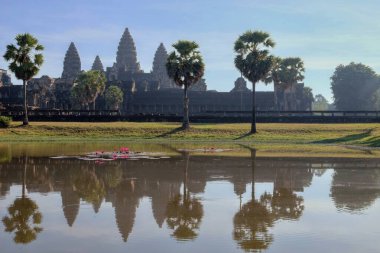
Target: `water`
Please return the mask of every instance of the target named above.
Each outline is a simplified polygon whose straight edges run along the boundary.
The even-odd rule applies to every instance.
[[[155,160],[121,160],[99,163],[74,159],[51,159],[43,155],[32,155],[30,147],[22,151],[13,150],[11,155],[0,164],[0,252],[166,252],[379,252],[380,188],[380,160],[373,159],[315,158],[273,158],[256,157],[256,152],[250,149],[248,157],[223,156],[219,154],[203,155],[170,152],[170,158]]]

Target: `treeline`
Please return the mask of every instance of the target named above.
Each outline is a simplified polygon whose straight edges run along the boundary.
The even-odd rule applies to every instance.
[[[360,63],[351,62],[350,64],[337,66],[334,73],[331,78],[331,88],[334,98],[334,104],[337,110],[380,110],[380,76],[370,67]]]

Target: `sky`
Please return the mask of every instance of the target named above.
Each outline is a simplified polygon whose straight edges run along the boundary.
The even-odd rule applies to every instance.
[[[62,72],[65,53],[71,41],[75,43],[81,57],[82,69],[86,70],[90,69],[96,55],[100,56],[104,66],[111,66],[116,60],[117,46],[125,28],[128,27],[134,39],[137,51],[137,56],[142,68],[146,72],[151,72],[154,53],[162,41],[168,51],[172,50],[171,45],[179,39],[193,40],[198,43],[206,65],[205,79],[209,90],[228,91],[233,89],[235,79],[241,75],[234,66],[234,56],[233,45],[238,36],[248,30],[262,30],[268,32],[276,43],[273,54],[282,57],[301,57],[305,64],[305,85],[312,88],[314,94],[321,94],[331,101],[330,78],[338,64],[346,65],[352,62],[360,62],[373,68],[376,72],[380,73],[380,19],[379,14],[380,0],[320,0],[316,1],[294,0],[136,0],[32,0],[0,0],[1,11],[0,18],[0,54],[3,55],[7,44],[14,43],[15,34],[28,32],[38,38],[40,43],[45,46],[44,54],[45,61],[38,76],[45,75],[59,78]],[[272,85],[258,84],[258,90],[274,90]],[[0,68],[7,69],[8,64],[1,56]],[[13,83],[22,83],[13,77]]]

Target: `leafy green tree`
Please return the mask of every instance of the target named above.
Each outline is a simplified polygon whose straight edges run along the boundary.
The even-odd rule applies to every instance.
[[[184,88],[184,111],[182,128],[186,130],[190,128],[189,121],[189,107],[188,88],[192,85],[199,81],[202,77],[204,73],[205,66],[201,55],[198,49],[199,47],[197,43],[192,41],[181,40],[173,44],[175,51],[171,52],[168,57],[166,65],[168,76],[179,86]]]
[[[28,81],[39,72],[40,68],[43,63],[43,56],[40,52],[45,48],[39,44],[37,39],[30,34],[26,33],[24,34],[18,34],[15,39],[17,43],[17,46],[13,44],[7,45],[7,49],[5,54],[3,56],[5,60],[10,62],[9,67],[10,71],[14,73],[17,79],[23,80],[23,86],[24,114],[23,125],[28,125],[27,99],[26,94],[27,93],[26,86]]]
[[[235,64],[236,68],[241,72],[243,76],[247,78],[252,84],[252,116],[251,133],[257,133],[256,124],[256,83],[265,78],[268,74],[272,67],[274,61],[274,57],[270,55],[269,51],[268,49],[272,48],[276,45],[268,33],[261,31],[247,31],[239,37],[235,43],[234,49],[236,53]]]
[[[339,65],[331,78],[331,87],[334,97],[334,102],[338,110],[370,110],[374,108],[375,101],[374,100],[374,94],[380,87],[378,76],[373,69],[368,66],[358,63],[351,62],[349,65]]]
[[[120,106],[120,105],[123,101],[123,97],[124,95],[122,90],[117,86],[115,86],[113,85],[108,88],[105,93],[105,100],[108,107],[112,109],[118,110]]]
[[[78,107],[81,109],[88,109],[88,106],[90,102],[89,97],[90,97],[89,92],[88,86],[84,85],[74,85],[70,92],[70,97],[71,103],[73,106],[74,107]]]
[[[84,71],[80,74],[75,82],[74,86],[72,90],[71,95],[73,101],[81,105],[87,105],[91,103],[94,111],[95,109],[95,102],[98,96],[104,93],[106,79],[104,73],[94,70]]]

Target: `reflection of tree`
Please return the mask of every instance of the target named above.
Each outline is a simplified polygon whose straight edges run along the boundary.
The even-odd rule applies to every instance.
[[[0,163],[7,163],[11,161],[12,157],[11,152],[11,148],[10,150],[9,144],[7,145],[1,145],[0,148]]]
[[[185,159],[184,181],[183,188],[183,195],[179,194],[172,200],[168,202],[167,209],[167,223],[169,228],[174,230],[172,236],[179,240],[192,240],[196,238],[198,234],[196,232],[199,228],[203,215],[203,208],[201,202],[197,198],[190,196],[190,193],[187,188],[188,187],[187,183],[189,155],[186,151],[182,153]]]
[[[94,170],[88,169],[83,167],[79,170],[77,170],[77,173],[73,183],[79,195],[83,200],[92,204],[94,208],[95,212],[97,212],[104,198],[105,194],[105,187],[103,181],[99,179]]]
[[[300,218],[303,212],[304,208],[303,202],[303,198],[294,193],[290,190],[285,188],[280,188],[275,191],[271,200],[271,204],[273,215],[278,219],[296,219]]]
[[[3,223],[5,227],[5,231],[10,233],[15,232],[14,242],[19,243],[26,244],[31,242],[36,239],[38,233],[42,232],[42,228],[38,226],[42,220],[42,214],[38,211],[38,207],[36,203],[32,200],[27,197],[22,197],[15,200],[12,205],[8,207],[8,211],[9,215],[3,218]]]
[[[275,221],[279,219],[297,219],[301,216],[304,209],[303,202],[303,198],[296,195],[289,189],[285,187],[276,188],[273,194],[266,193],[262,194],[256,201],[255,194],[255,183],[256,161],[256,149],[241,145],[245,148],[249,149],[251,153],[252,179],[252,200],[240,207],[240,211],[235,214],[233,221],[234,223],[234,230],[233,235],[238,244],[243,250],[251,252],[259,252],[268,248],[274,239],[272,234],[269,233],[269,229],[273,226]]]
[[[337,208],[350,213],[355,213],[360,212],[370,207],[376,199],[380,197],[380,171],[377,169],[360,169],[356,170],[346,169],[336,169],[333,178],[331,189],[331,196]]]
[[[236,213],[233,220],[234,224],[234,231],[233,235],[239,246],[246,251],[251,251],[258,252],[262,250],[267,249],[273,240],[273,236],[269,233],[268,229],[273,225],[274,218],[271,212],[270,204],[271,196],[270,194],[263,194],[258,201],[255,198],[255,180],[256,158],[256,150],[245,146],[243,146],[251,151],[252,173],[252,199],[241,207],[238,213]]]
[[[239,212],[234,216],[234,231],[233,235],[239,246],[243,249],[247,251],[256,251],[258,252],[262,250],[267,249],[273,240],[273,236],[269,233],[268,228],[273,225],[274,220],[269,208],[267,206],[267,202],[269,195],[266,195],[261,197],[259,201],[253,199],[247,203],[243,205]]]
[[[21,198],[17,198],[8,208],[9,216],[5,216],[2,220],[5,228],[5,232],[9,232],[10,233],[15,232],[14,242],[19,243],[26,244],[31,242],[37,238],[37,234],[41,232],[42,228],[38,226],[42,221],[42,214],[38,210],[38,205],[32,200],[25,196],[25,190],[26,175],[27,163],[27,159],[25,162],[23,173],[22,196]]]

